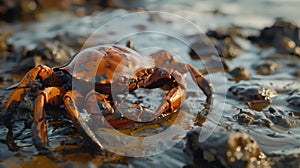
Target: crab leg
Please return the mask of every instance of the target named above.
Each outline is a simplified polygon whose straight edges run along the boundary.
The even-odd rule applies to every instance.
[[[95,125],[96,124],[100,124],[100,126],[111,126],[115,128],[122,128],[122,127],[134,124],[134,121],[129,119],[123,118],[121,117],[119,113],[115,113],[113,108],[111,105],[107,95],[103,95],[93,90],[89,92],[90,93],[86,96],[85,105],[86,107],[88,112],[92,115],[93,115],[93,121],[96,121]]]
[[[184,73],[188,71],[189,71],[193,79],[197,84],[198,86],[204,93],[207,97],[206,102],[208,103],[206,104],[211,104],[213,100],[213,94],[214,90],[211,83],[205,78],[204,77],[197,69],[192,66],[191,65],[178,62],[173,58],[171,54],[165,51],[161,51],[151,56],[153,57],[155,62],[158,67],[162,67],[168,69],[169,71],[176,70],[180,72],[180,73]]]
[[[163,101],[157,110],[156,116],[164,116],[164,114],[177,111],[182,105],[184,103],[184,99],[186,95],[186,90],[182,88],[179,86],[172,88],[165,96]],[[154,117],[153,119],[155,119]]]
[[[83,99],[82,97],[78,92],[74,91],[69,91],[65,94],[64,98],[64,102],[66,109],[70,116],[73,122],[80,130],[83,135],[85,132],[85,137],[91,139],[100,149],[104,149],[102,145],[96,137],[94,133],[83,119],[80,114],[80,112],[77,105],[81,100],[81,103]]]
[[[15,104],[20,102],[26,95],[26,93],[27,93],[32,90],[36,86],[34,83],[37,78],[44,80],[50,76],[56,77],[56,75],[54,71],[50,68],[46,66],[40,65],[30,70],[23,78],[20,82],[15,85],[11,86],[8,88],[6,89],[14,89],[16,88],[10,96],[5,106],[4,111],[5,112],[9,111]]]
[[[144,86],[144,87],[149,88],[151,88],[152,82],[157,83],[161,77],[162,79],[165,77],[172,76],[173,80],[174,81],[169,81],[172,82],[177,83],[177,84],[170,88],[168,93],[165,95],[164,99],[156,111],[156,117],[160,116],[164,116],[164,114],[166,114],[177,111],[183,104],[186,96],[186,84],[185,80],[179,72],[175,71],[170,74],[163,70],[164,73],[162,73],[161,68],[154,73],[153,77],[157,79],[152,79],[148,80],[151,81]],[[152,118],[153,121],[156,118]],[[171,85],[173,84],[169,85],[167,86],[173,86]]]
[[[2,113],[1,112],[1,117],[5,126],[9,129],[9,133],[10,131],[13,135],[12,128],[11,117],[12,114],[10,110],[15,108],[13,107],[16,106],[27,94],[30,90],[30,88],[21,88],[13,91],[13,92],[10,96],[6,104]]]
[[[33,139],[38,149],[44,149],[48,141],[47,129],[45,112],[44,110],[45,104],[58,105],[62,103],[62,96],[65,92],[64,89],[56,87],[48,87],[41,91],[38,97],[37,96],[34,112],[34,120],[32,128],[33,128]]]
[[[4,112],[7,112],[12,107],[16,104],[20,102],[21,102],[21,101],[31,89],[29,88],[20,88],[15,90],[14,90],[8,99],[8,101],[6,103],[4,110]]]
[[[105,115],[105,113],[110,114],[113,114],[114,112],[114,110],[110,104],[110,101],[108,99],[108,95],[100,94],[101,93],[94,91],[96,90],[91,90],[87,95],[85,101],[85,105],[87,108],[92,107],[96,107],[100,106],[101,110],[105,110],[102,112],[106,112],[103,114]],[[88,111],[91,113],[96,113],[96,114],[100,111],[98,110],[93,108]],[[94,104],[96,104],[99,106],[94,106]],[[95,102],[96,101],[98,102]]]
[[[58,78],[57,77],[54,71],[49,67],[42,65],[40,65],[30,70],[23,78],[20,82],[15,85],[12,86],[7,89],[22,88],[31,88],[32,84],[34,84],[35,80],[39,78],[42,80],[44,80],[50,76],[54,77]],[[56,80],[51,80],[54,81]]]
[[[212,103],[213,99],[213,95],[214,89],[211,83],[205,78],[204,77],[197,69],[190,65],[186,64],[187,68],[189,71],[193,79],[201,89],[207,97],[206,101],[208,105]]]

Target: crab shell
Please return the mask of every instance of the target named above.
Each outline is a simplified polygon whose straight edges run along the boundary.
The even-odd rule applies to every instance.
[[[155,65],[151,57],[142,56],[135,51],[129,48],[116,45],[112,46],[105,45],[86,49],[78,54],[71,61],[58,69],[62,70],[67,71],[73,78],[79,81],[79,83],[91,83],[95,84],[95,91],[106,94],[110,94],[112,88],[118,91],[123,91],[128,88],[130,80],[132,82],[146,73],[142,72],[148,69],[153,69]],[[131,89],[134,90],[134,85]]]

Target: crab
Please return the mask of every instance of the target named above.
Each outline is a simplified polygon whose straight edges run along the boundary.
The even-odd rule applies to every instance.
[[[32,126],[34,143],[37,148],[42,149],[47,148],[48,144],[48,139],[45,109],[45,105],[59,106],[63,106],[65,110],[74,124],[84,136],[95,142],[101,150],[103,147],[83,118],[80,109],[84,109],[97,121],[109,120],[114,127],[121,127],[127,124],[139,122],[138,120],[134,121],[125,117],[119,118],[114,117],[117,112],[114,107],[116,105],[112,99],[112,92],[113,90],[120,94],[126,91],[132,92],[139,88],[144,88],[148,89],[157,88],[162,88],[168,91],[155,112],[155,116],[149,121],[154,120],[158,117],[163,117],[178,111],[184,102],[186,94],[186,81],[184,78],[184,73],[190,73],[197,86],[201,89],[206,96],[206,104],[211,104],[213,99],[213,88],[211,83],[194,67],[188,64],[178,62],[171,54],[166,51],[161,51],[149,56],[142,56],[135,51],[130,41],[127,46],[113,45],[104,45],[88,48],[78,53],[66,64],[62,66],[53,68],[43,65],[36,66],[27,73],[20,82],[7,89],[14,89],[8,99],[3,112],[3,118],[5,123],[9,123],[13,113],[19,105],[29,93],[37,93],[35,101]],[[95,109],[93,104],[97,104],[99,108]]]

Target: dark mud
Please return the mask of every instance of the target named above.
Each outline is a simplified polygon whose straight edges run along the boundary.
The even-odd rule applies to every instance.
[[[13,135],[9,131],[1,120],[0,125],[0,165],[4,167],[31,167],[41,165],[51,167],[152,167],[201,167],[298,167],[300,161],[299,152],[300,124],[299,120],[300,112],[300,94],[299,90],[300,62],[299,52],[300,40],[300,28],[296,23],[281,19],[270,22],[263,27],[259,24],[248,26],[223,25],[216,28],[207,28],[206,34],[210,39],[203,39],[201,35],[185,29],[177,23],[175,19],[165,18],[155,14],[148,17],[128,20],[123,26],[124,31],[132,30],[138,32],[152,28],[154,24],[163,30],[168,30],[172,27],[179,28],[178,36],[188,38],[193,50],[171,38],[160,35],[147,34],[142,37],[130,37],[134,42],[137,50],[146,46],[162,45],[167,43],[170,50],[179,54],[183,60],[195,66],[210,78],[216,80],[216,84],[226,81],[227,85],[216,85],[215,102],[221,110],[221,119],[216,121],[212,118],[205,119],[207,113],[203,109],[205,96],[192,89],[188,91],[187,104],[181,109],[182,113],[178,113],[151,123],[141,131],[135,131],[144,126],[137,125],[119,130],[123,133],[141,135],[152,135],[163,131],[171,125],[178,126],[178,135],[174,135],[171,139],[179,143],[170,149],[153,156],[137,158],[121,156],[108,152],[104,154],[90,145],[79,133],[77,129],[69,119],[62,107],[47,107],[49,142],[52,151],[38,151],[33,144],[31,126],[34,97],[28,97],[15,112]],[[56,66],[64,64],[79,50],[94,44],[114,43],[118,39],[120,44],[124,45],[127,39],[119,40],[123,32],[116,28],[107,30],[97,35],[97,41],[90,40],[85,44],[85,40],[101,25],[112,19],[129,13],[126,9],[110,10],[76,19],[63,18],[48,22],[41,22],[39,26],[28,26],[28,24],[20,24],[28,29],[23,30],[18,26],[6,24],[2,30],[6,30],[13,27],[13,31],[1,31],[0,44],[0,106],[2,110],[11,91],[5,90],[6,87],[18,82],[27,71],[39,64],[51,66]],[[15,5],[5,13],[0,13],[0,17],[9,22],[17,22],[21,20],[35,20],[41,16],[39,8],[32,10],[27,10],[28,6],[21,6]],[[151,109],[158,104],[165,93],[159,90],[137,92],[134,96],[128,98],[132,102],[138,101],[142,107]],[[213,17],[209,20],[216,20],[216,24],[195,19],[198,24],[215,27],[225,16],[229,23],[233,14],[223,9],[226,7],[219,6],[219,9],[210,11]],[[71,12],[72,18],[91,13],[96,9],[81,12],[90,8],[79,3],[76,9]],[[216,60],[210,56],[214,51],[205,48],[210,42],[214,45],[221,58],[223,67],[216,66]],[[205,141],[198,141],[201,131],[207,132],[214,131]],[[99,6],[126,7],[123,3],[118,5],[108,2]],[[127,115],[135,115],[133,104],[128,104],[131,111]],[[9,12],[22,8],[17,15],[9,15]],[[36,6],[44,5],[52,7],[60,4],[36,4]],[[146,55],[157,51],[140,51]],[[188,4],[182,3],[183,7],[192,8]],[[220,104],[226,95],[225,105]],[[210,128],[210,123],[217,128]],[[74,8],[72,4],[66,8]],[[175,117],[180,121],[174,121]],[[165,5],[159,7],[164,9]],[[20,17],[21,13],[25,18]]]
[[[251,51],[242,50],[240,54],[235,58],[231,57],[223,57],[228,60],[226,63],[233,66],[232,70],[228,72],[229,85],[227,89],[227,98],[225,107],[223,111],[223,116],[219,124],[222,125],[215,129],[213,134],[207,141],[201,142],[198,139],[201,132],[200,128],[187,133],[187,145],[185,149],[193,158],[195,166],[199,166],[242,167],[252,166],[257,167],[281,167],[285,162],[289,162],[290,167],[298,167],[299,160],[297,159],[291,162],[289,158],[297,158],[299,151],[298,137],[299,137],[299,92],[299,80],[295,75],[299,68],[299,60],[295,50],[298,45],[298,39],[299,27],[292,23],[280,20],[275,22],[272,26],[262,29],[260,35],[253,37],[244,37],[240,36],[236,38],[250,39],[252,44],[259,47],[260,52],[250,54]],[[230,37],[230,33],[225,37],[222,30],[219,35],[215,32],[209,34],[222,39]],[[285,47],[292,43],[293,49]],[[273,39],[274,34],[279,37]],[[226,48],[229,49],[226,45],[222,45]],[[285,40],[288,36],[289,40]]]

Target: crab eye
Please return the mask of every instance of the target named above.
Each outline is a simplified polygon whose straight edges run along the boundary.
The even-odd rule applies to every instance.
[[[147,69],[147,73],[150,74],[151,74],[155,71],[152,69]]]
[[[126,84],[126,80],[127,82],[126,77],[122,76],[118,79],[118,83],[121,84]]]

